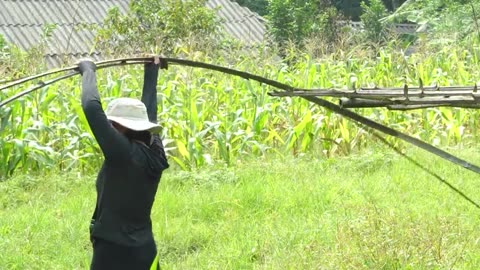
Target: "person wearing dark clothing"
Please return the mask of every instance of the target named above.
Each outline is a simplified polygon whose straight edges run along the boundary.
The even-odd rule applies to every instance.
[[[159,67],[158,57],[153,57],[151,63],[145,64],[143,89],[141,101],[129,98],[119,98],[110,102],[104,113],[97,87],[95,63],[89,60],[81,61],[78,65],[78,70],[82,75],[82,92],[81,101],[83,110],[91,130],[99,145],[104,156],[104,161],[96,180],[97,201],[90,228],[90,234],[93,247],[92,270],[105,269],[156,269],[158,260],[156,246],[153,235],[150,214],[160,180],[163,171],[169,167],[162,142],[158,134],[160,127],[157,123],[157,104],[156,89]]]

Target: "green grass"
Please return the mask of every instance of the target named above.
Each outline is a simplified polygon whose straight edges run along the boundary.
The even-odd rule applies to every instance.
[[[218,166],[187,172],[173,168],[164,174],[152,214],[156,239],[161,257],[162,269],[478,269],[480,265],[479,211],[442,184],[390,150],[382,147],[374,147],[348,157],[332,159],[318,159],[313,157],[253,159],[249,161],[238,161],[230,168]],[[91,256],[91,248],[88,238],[88,224],[95,200],[94,187],[95,175],[83,175],[71,172],[61,174],[22,174],[0,184],[0,269],[88,269]],[[460,188],[478,202],[480,186],[479,177],[473,173],[408,147],[407,152]],[[472,147],[468,149],[454,148],[449,151],[480,164],[480,154]]]

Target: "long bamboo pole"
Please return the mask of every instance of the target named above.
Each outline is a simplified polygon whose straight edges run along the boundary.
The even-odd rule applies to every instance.
[[[414,97],[418,98],[429,97],[444,97],[463,96],[475,98],[480,98],[480,94],[473,91],[475,87],[469,88],[464,87],[460,89],[444,87],[437,91],[407,90],[392,89],[388,88],[373,90],[353,91],[349,90],[327,89],[300,90],[291,92],[280,92],[276,91],[271,94],[273,96],[297,96],[301,97],[305,96],[328,97],[336,97],[359,98],[379,99],[380,100],[390,98]]]
[[[363,108],[382,107],[386,107],[390,109],[400,109],[405,110],[410,108],[412,109],[416,109],[434,107],[450,107],[473,108],[480,108],[480,102],[476,99],[464,97],[448,97],[444,98],[430,98],[390,99],[381,100],[362,98],[339,98],[339,105],[343,108]]]

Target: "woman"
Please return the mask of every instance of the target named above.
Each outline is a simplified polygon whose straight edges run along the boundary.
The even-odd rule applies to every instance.
[[[105,159],[96,181],[97,201],[90,228],[91,239],[93,246],[93,258],[91,264],[91,269],[156,269],[158,260],[156,246],[153,236],[150,214],[162,172],[169,167],[161,140],[158,134],[160,127],[157,123],[157,106],[156,87],[159,68],[159,60],[156,56],[151,63],[145,65],[142,101],[128,98],[118,98],[109,103],[105,112],[103,111],[96,83],[96,65],[90,60],[81,61],[78,65],[78,69],[82,75],[82,107],[90,127],[103,153]]]

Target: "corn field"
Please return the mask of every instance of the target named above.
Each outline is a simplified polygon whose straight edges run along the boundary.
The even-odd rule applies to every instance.
[[[320,156],[346,155],[375,141],[367,132],[353,123],[324,109],[299,98],[274,98],[266,94],[274,88],[212,71],[174,66],[160,72],[158,84],[159,118],[163,127],[164,143],[171,162],[186,170],[221,161],[229,165],[248,157],[259,157],[271,154],[284,156],[309,154]],[[248,57],[234,62],[204,57],[195,60],[232,67],[301,88],[342,88],[355,86],[387,86],[418,85],[419,79],[423,80],[424,85],[474,85],[480,78],[480,48],[473,45],[469,48],[446,48],[434,53],[420,52],[406,57],[392,46],[380,49],[377,54],[366,57],[361,51],[339,52],[320,59],[313,59],[305,54],[290,66],[266,56]],[[80,81],[78,76],[39,90],[0,109],[0,176],[6,178],[16,171],[29,172],[54,169],[65,170],[75,169],[88,170],[96,166],[102,157],[101,153],[89,129],[80,104]],[[441,146],[472,142],[477,139],[479,124],[477,111],[464,109],[437,108],[402,112],[379,109],[357,109],[361,114],[426,141]],[[113,98],[123,96],[140,98],[143,75],[143,66],[130,66],[102,70],[98,71],[98,84],[104,106]],[[0,92],[0,101],[24,89],[28,84]]]

